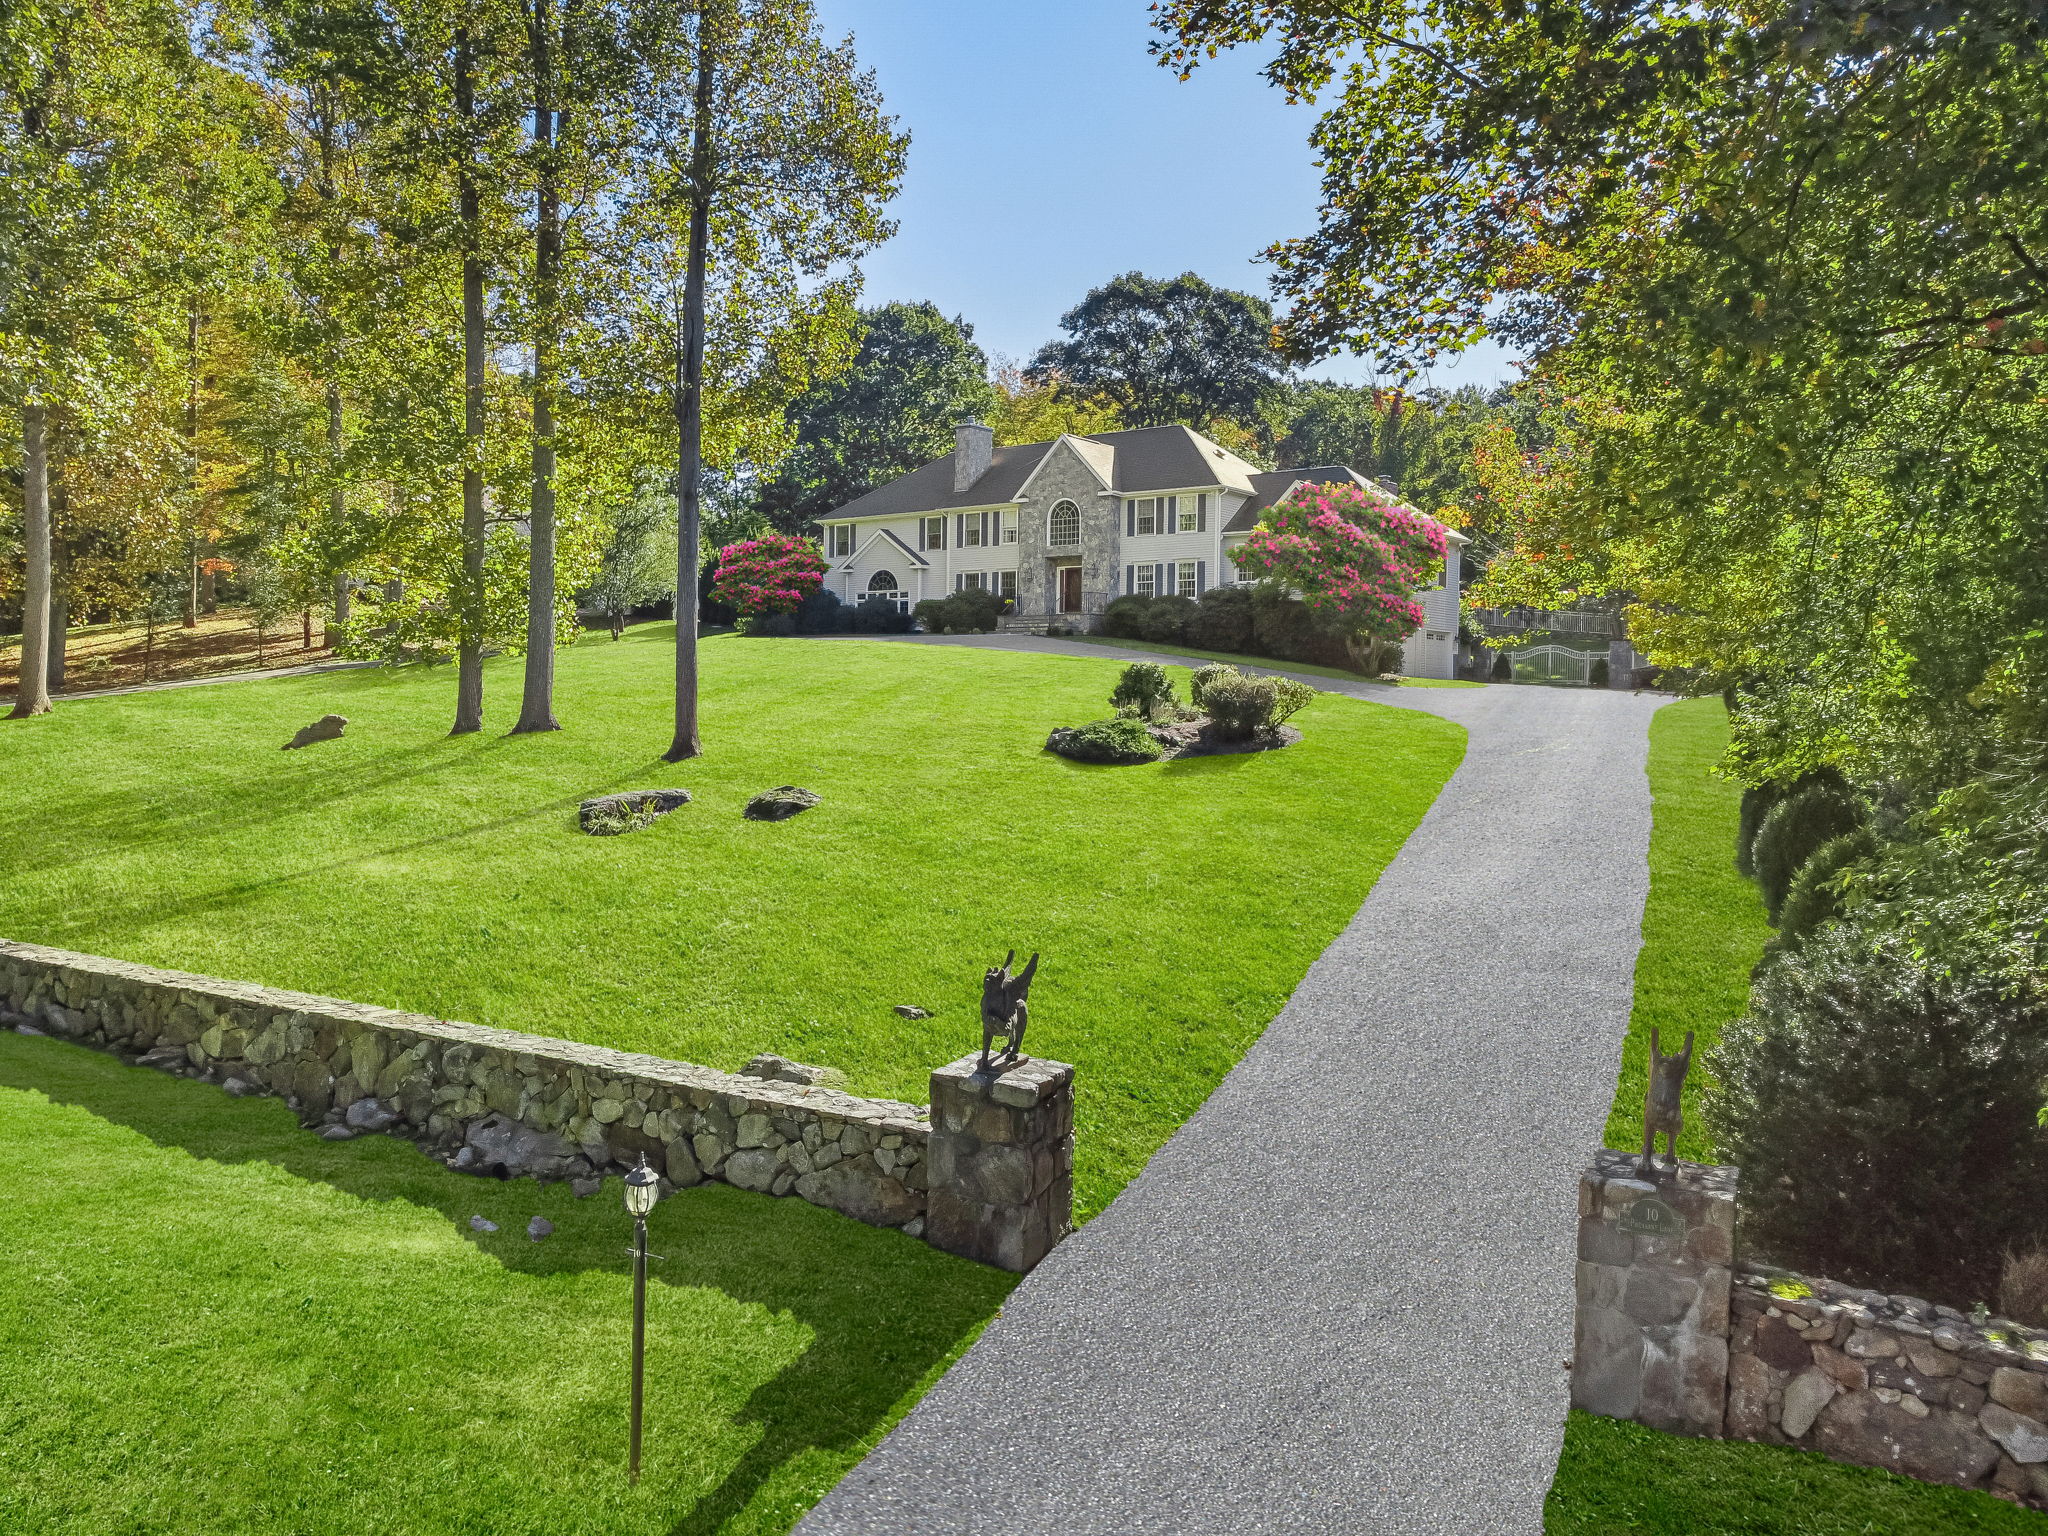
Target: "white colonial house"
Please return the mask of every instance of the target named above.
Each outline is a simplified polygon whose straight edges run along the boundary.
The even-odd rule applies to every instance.
[[[1184,425],[1148,428],[997,448],[990,428],[971,421],[958,427],[953,453],[891,481],[818,520],[829,568],[825,586],[848,604],[879,596],[904,606],[968,587],[984,587],[1016,602],[1004,627],[1042,633],[1053,627],[1091,628],[1110,599],[1125,593],[1199,595],[1239,579],[1227,553],[1249,535],[1262,513],[1303,484],[1371,481],[1344,466],[1262,471]],[[1420,594],[1425,624],[1404,641],[1403,666],[1408,675],[1447,679],[1455,674],[1461,535],[1450,530],[1446,570],[1433,588]]]

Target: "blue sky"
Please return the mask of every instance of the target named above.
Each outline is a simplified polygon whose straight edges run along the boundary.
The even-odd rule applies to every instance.
[[[1261,58],[1239,54],[1212,61],[1185,84],[1152,61],[1146,0],[816,0],[823,28],[834,40],[852,31],[862,63],[875,70],[886,104],[913,136],[904,191],[893,207],[900,233],[865,261],[867,302],[927,299],[970,320],[983,347],[1022,360],[1056,335],[1058,318],[1094,286],[1128,269],[1164,277],[1192,269],[1212,282],[1269,296],[1268,269],[1255,258],[1266,243],[1312,229],[1320,184],[1307,142],[1315,109],[1292,106],[1257,74]],[[1439,366],[1421,383],[1490,385],[1514,375],[1505,351],[1486,344]],[[1339,358],[1317,365],[1315,373],[1354,381],[1373,377],[1363,360]]]

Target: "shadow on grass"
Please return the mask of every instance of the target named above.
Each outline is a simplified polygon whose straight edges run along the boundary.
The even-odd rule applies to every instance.
[[[336,875],[366,860],[386,859],[503,830],[550,815],[564,816],[564,835],[577,831],[574,815],[583,799],[643,786],[647,778],[670,765],[658,757],[631,772],[579,788],[571,794],[521,808],[483,822],[400,843],[385,843],[365,848],[345,858],[304,866],[279,874],[203,892],[158,900],[104,901],[87,914],[94,932],[105,932],[109,923],[138,923],[146,925],[230,908],[259,893]]]
[[[650,1223],[652,1247],[666,1258],[649,1269],[653,1285],[713,1288],[734,1301],[792,1315],[808,1326],[813,1338],[802,1355],[751,1393],[732,1421],[759,1427],[751,1447],[673,1528],[673,1536],[710,1536],[744,1510],[782,1467],[816,1449],[855,1459],[869,1449],[922,1386],[976,1335],[1016,1282],[1016,1277],[940,1253],[900,1233],[870,1227],[805,1203],[705,1184],[664,1201]],[[332,1144],[306,1133],[278,1099],[231,1099],[210,1085],[164,1075],[71,1043],[0,1032],[0,1087],[36,1092],[133,1131],[157,1145],[222,1164],[265,1163],[368,1202],[400,1202],[436,1210],[471,1244],[508,1270],[536,1276],[589,1271],[628,1275],[630,1225],[620,1209],[617,1180],[594,1198],[578,1201],[565,1186],[474,1177],[447,1170],[407,1142],[379,1136]],[[545,1242],[531,1242],[524,1227],[538,1213],[556,1226]],[[473,1214],[497,1222],[496,1233],[470,1229]]]

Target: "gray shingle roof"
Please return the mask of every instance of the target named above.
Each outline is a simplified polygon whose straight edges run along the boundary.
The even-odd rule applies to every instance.
[[[1290,486],[1302,481],[1319,484],[1349,482],[1372,487],[1375,483],[1346,466],[1320,466],[1258,473],[1252,476],[1253,497],[1238,509],[1224,528],[1225,533],[1248,531],[1256,526],[1261,515],[1284,496]]]
[[[1113,468],[1111,490],[1127,494],[1215,485],[1250,490],[1258,476],[1245,462],[1184,426],[1174,425],[1092,435],[1084,440],[1108,449]],[[994,448],[990,468],[965,492],[954,492],[951,454],[886,483],[815,521],[930,515],[962,508],[983,507],[1013,500],[1054,444],[1043,443]]]

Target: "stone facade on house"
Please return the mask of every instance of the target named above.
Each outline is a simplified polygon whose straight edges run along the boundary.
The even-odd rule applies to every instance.
[[[135,1063],[216,1083],[230,1093],[282,1097],[309,1129],[335,1141],[373,1132],[404,1136],[453,1169],[481,1174],[590,1181],[650,1161],[671,1190],[714,1179],[772,1196],[794,1196],[865,1222],[927,1237],[933,1128],[922,1106],[850,1095],[826,1084],[722,1072],[682,1062],[0,940],[0,1016],[18,1028],[112,1051]],[[1071,1223],[1071,1184],[1035,1186],[1018,1205],[987,1212],[972,1256],[994,1264],[1014,1256],[1042,1257],[1041,1233],[1063,1235]],[[1070,1165],[1072,1068],[1035,1062],[1033,1124],[1067,1126]],[[773,1057],[760,1059],[789,1076],[807,1076]]]
[[[1672,1177],[1639,1178],[1634,1155],[1603,1150],[1581,1182],[1573,1406],[1679,1433],[1797,1446],[1845,1463],[1880,1467],[1922,1480],[1981,1489],[2048,1510],[2048,1333],[1899,1294],[1887,1294],[1744,1261],[1736,1254],[1736,1170],[1681,1163]]]

